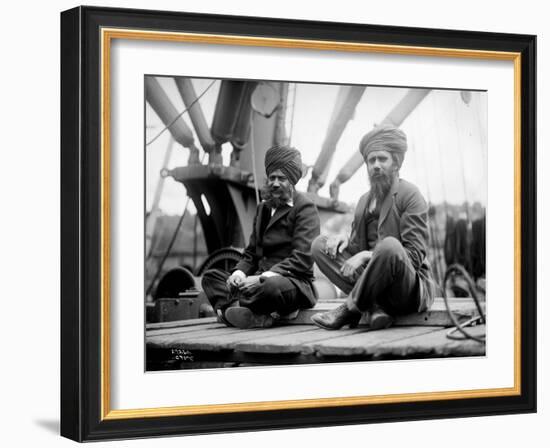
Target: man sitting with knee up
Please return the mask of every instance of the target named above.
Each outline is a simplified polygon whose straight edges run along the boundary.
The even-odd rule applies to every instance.
[[[311,320],[319,327],[330,330],[339,329],[344,326],[356,327],[363,313],[367,313],[369,325],[372,330],[387,328],[392,324],[394,316],[427,310],[433,302],[435,286],[427,259],[428,239],[428,207],[417,187],[398,177],[407,147],[406,135],[400,129],[383,125],[373,129],[362,138],[359,148],[366,164],[371,189],[359,199],[349,237],[344,235],[333,237],[320,236],[313,242],[312,255],[321,270],[336,286],[349,295],[345,303],[331,311],[314,315]]]
[[[214,268],[203,275],[202,286],[210,302],[218,314],[219,320],[230,326],[241,328],[270,327],[277,316],[296,316],[297,310],[314,306],[317,300],[313,285],[313,261],[311,255],[311,243],[320,233],[320,221],[316,206],[306,196],[296,191],[294,187],[302,175],[302,165],[300,153],[296,149],[284,146],[275,146],[267,151],[265,156],[266,184],[262,191],[263,200],[257,207],[249,243],[235,269],[231,274]]]

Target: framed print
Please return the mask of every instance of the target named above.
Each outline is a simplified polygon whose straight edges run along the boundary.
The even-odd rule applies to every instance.
[[[61,435],[80,441],[530,412],[536,411],[536,271],[535,36],[101,8],[81,7],[61,13],[62,322]]]

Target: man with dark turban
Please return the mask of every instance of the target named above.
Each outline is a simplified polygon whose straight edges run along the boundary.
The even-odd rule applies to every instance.
[[[294,187],[302,175],[302,165],[300,153],[296,149],[285,146],[274,146],[267,151],[265,157],[266,182],[262,192],[263,200],[257,207],[248,246],[231,274],[218,269],[209,270],[204,274],[202,282],[204,291],[218,315],[218,319],[227,325],[241,328],[270,327],[276,319],[288,319],[296,316],[298,310],[314,306],[317,300],[313,285],[313,260],[311,254],[311,243],[320,233],[320,221],[316,206],[304,195],[296,191]]]
[[[398,176],[407,148],[407,140],[404,132],[394,127],[381,125],[368,132],[360,141],[359,150],[366,164],[371,189],[360,198],[356,208],[350,234],[330,237],[320,236],[312,244],[312,255],[322,272],[338,287],[348,295],[346,302],[333,310],[312,316],[312,321],[321,328],[332,330],[345,326],[356,327],[364,312],[371,330],[387,328],[392,324],[395,316],[423,311],[429,308],[433,302],[435,286],[427,259],[428,239],[428,207],[423,197],[416,186]]]

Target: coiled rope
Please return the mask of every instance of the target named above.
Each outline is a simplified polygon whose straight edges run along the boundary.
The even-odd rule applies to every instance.
[[[476,336],[468,332],[465,328],[479,322],[485,325],[486,321],[486,317],[482,308],[476,289],[476,287],[471,277],[461,264],[454,264],[449,266],[445,274],[443,285],[443,297],[447,312],[450,319],[455,327],[446,334],[447,338],[455,340],[461,340],[470,339],[480,343],[485,343],[485,335],[480,336]],[[451,277],[458,274],[465,279],[470,293],[475,303],[479,315],[473,317],[465,322],[460,323],[450,307],[447,295],[447,290],[446,286]],[[462,336],[455,335],[458,331]]]

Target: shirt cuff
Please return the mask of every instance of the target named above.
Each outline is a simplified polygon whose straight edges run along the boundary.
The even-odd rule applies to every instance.
[[[233,272],[232,275],[236,275],[242,278],[242,279],[246,278],[246,274],[242,271],[241,270],[237,270]]]
[[[275,276],[278,276],[281,275],[277,273],[272,271],[266,271],[261,274],[261,277],[266,278],[267,278]]]

